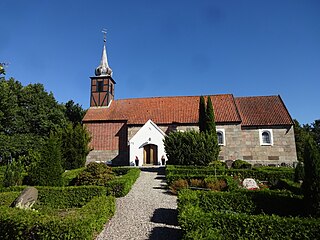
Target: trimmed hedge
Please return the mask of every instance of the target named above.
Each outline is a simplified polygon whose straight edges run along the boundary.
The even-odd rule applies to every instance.
[[[64,186],[74,186],[75,184],[75,180],[78,176],[85,168],[85,167],[81,168],[65,171],[62,175],[63,183]]]
[[[124,174],[126,175],[122,175],[106,183],[107,194],[114,195],[112,196],[118,197],[122,197],[128,194],[136,180],[140,175],[140,169],[136,168],[116,168],[118,169],[113,169],[113,171]]]
[[[300,206],[302,206],[302,197],[294,195],[288,192],[270,191],[214,192],[194,191],[188,190],[183,190],[179,192],[178,199],[179,224],[185,233],[184,239],[320,239],[320,219],[311,218],[293,217],[288,215],[298,215]],[[275,214],[285,215],[284,217]]]
[[[179,208],[190,203],[193,205],[197,205],[205,211],[230,211],[239,213],[258,214],[264,213],[265,214],[275,214],[283,216],[290,215],[295,216],[303,214],[303,201],[302,196],[294,195],[292,193],[283,191],[273,191],[269,190],[263,191],[249,191],[245,190],[234,192],[193,191],[187,190],[183,190],[179,193],[178,204]]]
[[[166,178],[169,185],[171,182],[180,179],[190,179],[192,178],[203,179],[210,176],[214,176],[215,174],[219,175],[223,175],[236,176],[240,178],[251,178],[258,179],[261,181],[267,181],[273,184],[277,183],[278,179],[283,179],[294,180],[294,169],[288,168],[265,168],[263,167],[250,170],[244,169],[215,169],[211,167],[198,167],[176,166],[172,166],[168,165],[166,168]]]
[[[218,212],[220,211],[210,212],[206,212],[197,206],[188,205],[188,206],[184,211],[179,214],[179,222],[182,228],[186,233],[184,239],[192,239],[196,240],[203,239],[320,239],[320,223],[319,219],[309,218],[311,219],[292,217],[282,217],[274,215],[250,215],[242,213]]]
[[[90,201],[93,197],[98,196],[102,196],[106,195],[106,191],[105,187],[99,186],[90,186],[68,187],[55,187],[35,186],[38,191],[38,200],[36,203],[35,208],[42,207],[40,206],[45,206],[53,208],[63,208],[80,207]],[[28,186],[16,186],[18,187],[1,188],[0,192],[8,192],[13,191],[15,192],[24,190]]]
[[[93,239],[96,233],[100,232],[102,230],[103,226],[113,215],[115,211],[115,199],[111,196],[101,196],[99,197],[95,197],[80,209],[75,209],[63,212],[65,213],[57,212],[49,214],[30,210],[26,210],[4,206],[0,206],[0,238],[3,239]]]

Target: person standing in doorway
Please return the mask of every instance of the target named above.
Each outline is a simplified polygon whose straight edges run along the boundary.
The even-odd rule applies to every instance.
[[[135,158],[135,162],[136,166],[139,166],[139,159],[137,155]]]

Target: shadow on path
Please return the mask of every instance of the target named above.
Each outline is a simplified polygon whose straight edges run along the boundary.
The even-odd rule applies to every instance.
[[[174,228],[162,227],[155,227],[152,231],[149,237],[149,240],[178,240],[182,238],[182,230]]]
[[[178,213],[176,209],[170,209],[162,208],[158,208],[157,210],[156,208],[151,219],[151,222],[158,223],[166,224],[167,225],[178,226],[178,222],[177,217]]]

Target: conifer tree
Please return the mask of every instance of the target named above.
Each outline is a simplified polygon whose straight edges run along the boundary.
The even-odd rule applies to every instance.
[[[317,145],[312,137],[308,137],[304,149],[304,165],[305,175],[302,187],[304,194],[305,206],[309,209],[307,209],[309,213],[317,217],[320,217],[320,154],[317,148]]]
[[[199,130],[200,132],[204,132],[205,131],[206,119],[206,111],[205,100],[203,96],[200,96],[199,109]]]
[[[211,98],[212,97],[208,96],[207,101],[206,111],[205,131],[211,133],[215,136],[217,136],[216,131],[215,117],[214,114],[213,107],[212,103]]]
[[[46,143],[41,150],[39,158],[34,164],[31,168],[28,176],[30,180],[31,184],[41,186],[62,186],[62,174],[64,171],[62,165],[61,146],[61,142],[60,137],[56,134],[51,133],[49,138]]]

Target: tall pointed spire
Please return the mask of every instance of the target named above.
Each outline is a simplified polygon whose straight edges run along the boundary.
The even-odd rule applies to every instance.
[[[109,66],[107,57],[106,44],[106,30],[104,29],[103,28],[102,32],[104,35],[104,43],[103,47],[102,56],[100,64],[95,70],[95,75],[98,76],[112,76],[112,70]]]

